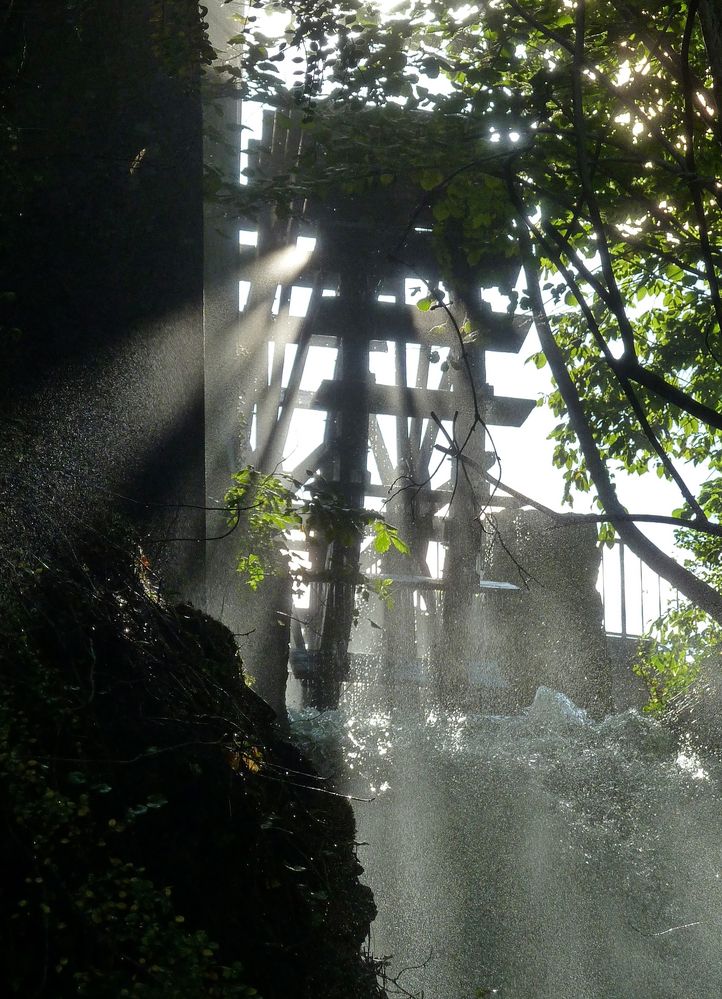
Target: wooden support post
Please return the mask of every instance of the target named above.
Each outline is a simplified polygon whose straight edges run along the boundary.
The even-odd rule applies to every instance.
[[[367,396],[370,379],[369,358],[368,298],[371,290],[369,277],[356,267],[341,272],[340,297],[348,303],[348,315],[355,318],[343,331],[340,348],[340,384],[343,390],[354,395],[358,402],[358,406],[346,408],[337,415],[339,488],[350,507],[363,507],[367,477],[367,458],[369,434],[369,409]],[[314,699],[318,708],[333,708],[337,706],[341,682],[346,678],[348,670],[348,648],[353,621],[355,597],[355,583],[359,570],[360,538],[353,546],[345,546],[334,540],[329,555],[329,568],[336,581],[328,584],[321,642],[321,668],[315,680]]]

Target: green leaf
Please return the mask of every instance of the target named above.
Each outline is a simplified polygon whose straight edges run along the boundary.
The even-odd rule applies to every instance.
[[[422,172],[419,177],[419,183],[423,190],[428,191],[438,186],[443,181],[444,176],[440,170],[436,169],[429,169]]]
[[[373,549],[379,554],[383,554],[387,552],[391,545],[391,539],[386,525],[382,522],[377,522],[374,526],[374,530]]]
[[[410,548],[395,532],[391,534],[391,542],[395,548],[398,552],[405,555],[410,553]]]

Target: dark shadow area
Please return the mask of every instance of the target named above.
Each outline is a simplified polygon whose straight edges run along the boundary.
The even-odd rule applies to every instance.
[[[182,0],[156,4],[99,3],[24,4],[8,11],[3,27],[3,55],[9,68],[3,93],[12,130],[4,133],[2,278],[5,337],[0,377],[3,413],[2,480],[7,497],[4,527],[11,541],[31,510],[26,543],[43,546],[34,528],[41,519],[51,531],[75,518],[87,523],[119,493],[136,500],[127,509],[135,522],[164,537],[173,525],[181,537],[203,537],[203,514],[185,509],[161,516],[162,504],[203,505],[202,136],[199,65],[207,47],[195,4]],[[197,599],[203,582],[199,545],[173,555],[175,583],[187,575],[186,593]],[[44,494],[39,514],[32,494]]]

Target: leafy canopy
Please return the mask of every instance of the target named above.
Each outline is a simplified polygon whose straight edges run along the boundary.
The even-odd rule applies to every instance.
[[[349,194],[394,186],[401,197],[411,187],[428,209],[442,263],[500,281],[514,308],[530,309],[529,295],[517,295],[513,288],[521,261],[520,229],[527,231],[551,326],[579,392],[600,453],[610,467],[640,473],[654,467],[660,476],[672,478],[671,459],[720,465],[720,449],[712,446],[704,409],[715,410],[719,394],[720,304],[716,278],[720,229],[720,135],[708,59],[700,27],[686,3],[595,2],[494,0],[454,8],[440,2],[391,4],[386,18],[375,5],[351,2],[253,4],[256,9],[286,10],[289,22],[281,39],[263,35],[253,14],[240,21],[236,39],[243,55],[243,93],[287,110],[297,104],[311,138],[299,160],[270,175],[253,177],[246,197],[290,210],[293,194],[328,196],[339,188]],[[554,458],[567,480],[567,495],[592,488],[562,394],[555,391],[549,401],[560,417]],[[624,388],[630,379],[647,422],[642,426]],[[669,402],[681,396],[700,404],[691,412]],[[671,460],[661,462],[655,440]]]

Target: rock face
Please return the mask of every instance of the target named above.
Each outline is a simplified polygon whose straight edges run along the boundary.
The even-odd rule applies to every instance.
[[[600,559],[594,526],[564,525],[534,510],[523,510],[498,517],[498,532],[505,546],[498,539],[490,541],[486,567],[487,578],[521,583],[518,565],[528,576],[528,588],[515,595],[486,595],[483,613],[483,657],[495,663],[509,686],[500,693],[516,707],[530,704],[538,687],[543,685],[564,693],[578,705],[596,714],[602,714],[611,707],[610,667],[604,632],[601,600],[596,588]]]
[[[168,607],[153,589],[145,558],[115,537],[78,546],[65,560],[57,556],[41,575],[16,574],[13,598],[6,600],[0,637],[0,671],[5,699],[0,710],[0,837],[6,872],[0,890],[0,931],[4,944],[0,967],[4,994],[62,997],[67,995],[180,997],[261,995],[265,999],[348,999],[380,996],[373,967],[360,953],[376,910],[369,890],[358,882],[354,818],[348,802],[333,791],[294,747],[278,738],[270,709],[246,686],[234,639],[222,625],[187,605]]]
[[[200,70],[207,48],[195,0],[118,4],[110,0],[60,0],[47,4],[12,5],[2,27],[10,86],[6,88],[8,128],[0,135],[0,176],[3,192],[3,237],[0,243],[0,331],[0,488],[8,501],[0,518],[0,543],[21,545],[20,527],[52,535],[74,518],[86,524],[102,510],[121,508],[154,538],[175,540],[154,550],[154,562],[164,561],[174,588],[197,603],[203,591],[204,483],[203,180]]]

